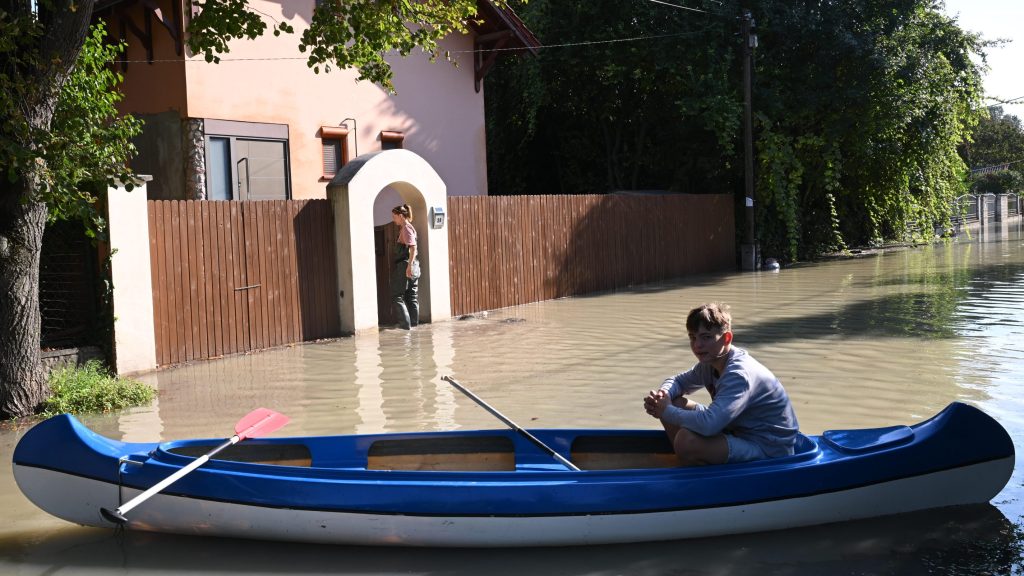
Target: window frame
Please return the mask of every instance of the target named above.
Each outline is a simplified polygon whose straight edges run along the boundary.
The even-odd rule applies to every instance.
[[[348,128],[333,126],[321,126],[318,132],[318,136],[321,140],[321,167],[322,173],[320,181],[331,181],[335,176],[348,162],[348,136],[349,132]],[[328,172],[327,167],[323,160],[323,149],[329,142],[336,142],[338,145],[338,155],[335,173],[332,174]]]
[[[379,136],[381,144],[381,150],[404,149],[404,141],[405,135],[402,131],[386,130],[381,130]]]
[[[292,176],[291,172],[289,128],[288,124],[275,124],[213,119],[203,119],[204,154],[206,163],[205,174],[206,178],[205,189],[206,197],[210,198],[212,185],[209,175],[213,160],[211,153],[211,139],[218,138],[228,140],[230,188],[231,200],[250,201],[247,189],[244,199],[238,196],[239,187],[236,166],[238,153],[236,144],[237,140],[258,140],[283,143],[284,181],[284,199],[292,200]]]

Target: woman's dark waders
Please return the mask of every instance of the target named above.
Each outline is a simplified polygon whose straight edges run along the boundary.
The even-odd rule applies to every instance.
[[[391,295],[395,310],[397,320],[400,328],[409,329],[417,325],[419,318],[419,310],[417,296],[418,289],[419,267],[418,261],[414,262],[414,278],[407,278],[406,271],[408,266],[409,254],[408,246],[404,244],[397,244],[395,258],[392,269],[391,280]]]

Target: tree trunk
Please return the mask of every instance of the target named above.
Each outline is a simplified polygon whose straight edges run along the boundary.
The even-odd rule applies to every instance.
[[[41,153],[45,144],[21,139],[49,130],[62,86],[70,74],[84,43],[95,1],[85,0],[40,4],[23,0],[0,0],[0,12],[15,12],[23,15],[34,8],[38,9],[38,22],[44,32],[36,41],[37,54],[29,45],[16,63],[6,66],[4,72],[13,75],[24,89],[17,110],[10,111],[16,118],[0,124],[0,136],[5,144],[14,144],[31,153],[35,160],[21,161],[16,167],[17,179],[0,185],[0,419],[32,415],[48,395],[48,386],[40,362],[41,319],[39,305],[39,269],[42,240],[47,216],[47,207],[42,194],[45,184],[46,165]],[[20,125],[28,128],[26,132],[11,127]],[[2,166],[5,177],[10,167]]]
[[[5,419],[33,414],[47,396],[48,389],[40,362],[40,336],[41,324],[39,302],[39,269],[41,245],[47,215],[46,206],[39,202],[22,204],[19,200],[22,195],[6,194],[0,197],[0,418]]]

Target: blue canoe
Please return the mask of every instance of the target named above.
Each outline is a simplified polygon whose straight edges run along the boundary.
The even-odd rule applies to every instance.
[[[801,436],[794,456],[750,463],[687,468],[678,467],[661,430],[532,430],[533,435],[583,470],[572,471],[512,430],[497,430],[253,439],[233,446],[129,513],[128,529],[236,537],[352,544],[439,546],[544,546],[652,541],[781,529],[989,501],[1007,484],[1014,466],[1014,446],[1007,432],[992,418],[970,405],[954,403],[929,420],[910,426],[828,431],[820,436]],[[40,508],[64,520],[88,526],[111,527],[99,510],[113,509],[206,453],[221,440],[193,440],[159,443],[121,443],[96,434],[67,414],[40,423],[24,434],[13,455],[14,473],[21,491]]]

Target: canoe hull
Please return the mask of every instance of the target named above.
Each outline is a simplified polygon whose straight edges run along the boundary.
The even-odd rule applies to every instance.
[[[644,513],[549,516],[425,516],[283,509],[158,494],[133,513],[130,527],[137,530],[186,534],[334,544],[423,546],[430,547],[508,547],[586,545],[682,539],[775,530],[875,517],[941,507],[987,502],[1001,490],[1014,465],[1013,457],[880,484],[797,498],[735,506]],[[15,466],[16,481],[32,502],[67,521],[88,526],[110,527],[98,512],[101,507],[114,508],[142,491],[119,488],[115,485],[51,470]]]
[[[128,513],[128,529],[186,534],[343,544],[472,547],[555,546],[669,540],[775,530],[896,514],[932,508],[984,503],[994,498],[1009,480],[1016,460],[1012,439],[995,420],[969,405],[954,403],[936,416],[919,424],[875,429],[828,431],[817,437],[801,437],[794,456],[748,463],[688,468],[676,466],[664,434],[653,430],[536,430],[538,437],[585,469],[572,472],[510,430],[255,439],[232,447]],[[14,453],[14,475],[21,490],[33,503],[54,516],[85,526],[111,527],[99,509],[114,509],[205,453],[216,439],[130,445],[100,436],[69,416],[59,416],[36,425],[23,436]]]

